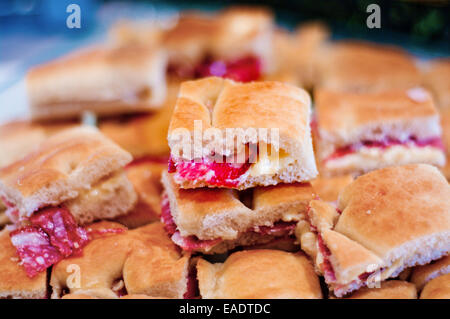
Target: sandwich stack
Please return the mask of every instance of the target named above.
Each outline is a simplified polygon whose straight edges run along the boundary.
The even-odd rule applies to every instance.
[[[309,181],[317,176],[310,130],[310,97],[303,89],[277,82],[261,82],[241,83],[211,76],[200,80],[184,82],[181,86],[178,98],[170,124],[168,138],[171,154],[168,172],[163,173],[162,180],[164,191],[162,202],[162,220],[172,241],[187,252],[210,254],[223,254],[239,248],[261,248],[292,241],[296,223],[306,217],[309,202],[316,196]],[[282,296],[286,298],[318,297],[318,278],[314,275],[305,282],[316,288],[306,293],[293,288],[280,289],[281,296],[261,289],[259,296],[256,290],[238,292],[238,286],[213,287],[210,280],[206,281],[205,277],[224,276],[236,276],[240,266],[232,266],[239,260],[246,267],[259,262],[264,263],[282,252],[261,251],[234,253],[218,270],[219,264],[211,265],[201,259],[198,266],[198,275],[201,295],[206,297],[229,298],[240,296],[273,298]],[[225,129],[238,127],[255,131],[261,128],[277,130],[277,135],[266,136],[247,134],[243,136],[233,136],[230,144],[225,141]],[[286,256],[286,265],[307,267],[286,281],[304,281],[305,272],[313,267],[299,255]],[[200,133],[204,136],[213,130],[224,138],[214,140],[214,150],[208,149],[207,141],[195,144],[193,140],[188,145],[181,135],[188,138]],[[182,152],[189,145],[191,152]],[[198,133],[198,124],[204,129]],[[262,150],[269,145],[269,152]],[[237,270],[225,271],[230,267]],[[196,153],[195,147],[201,151]],[[255,258],[260,253],[260,259]],[[194,154],[201,154],[198,158]]]

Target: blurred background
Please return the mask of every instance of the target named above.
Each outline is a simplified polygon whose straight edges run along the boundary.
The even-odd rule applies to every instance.
[[[357,38],[386,43],[393,43],[402,46],[420,58],[429,58],[449,55],[450,49],[450,1],[414,1],[332,0],[323,1],[311,0],[298,1],[286,0],[244,1],[133,1],[81,0],[1,0],[0,5],[0,104],[2,108],[0,115],[0,122],[15,117],[23,111],[25,95],[22,79],[27,70],[32,66],[55,58],[81,46],[103,41],[109,27],[120,19],[151,19],[156,20],[173,15],[182,10],[191,9],[213,11],[234,4],[257,4],[269,7],[274,11],[278,25],[291,30],[300,23],[310,20],[321,20],[331,27],[333,39],[350,38]],[[381,9],[381,29],[369,29],[366,25],[367,14],[366,9],[370,3],[377,3]],[[78,4],[81,9],[81,28],[68,29],[65,22],[69,14],[65,11],[69,4]]]

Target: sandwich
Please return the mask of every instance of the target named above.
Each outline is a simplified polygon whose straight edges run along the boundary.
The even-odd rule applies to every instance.
[[[426,284],[420,295],[420,299],[450,299],[450,274],[446,274],[435,278]]]
[[[319,64],[319,86],[338,91],[359,92],[378,92],[393,89],[402,89],[404,90],[415,87],[421,84],[421,77],[413,57],[403,50],[393,46],[384,46],[371,43],[354,41],[339,41],[322,47],[319,54],[320,59]]]
[[[442,109],[446,108],[450,108],[450,58],[439,58],[431,61],[424,72],[424,80],[425,84],[430,90],[433,93],[437,106]]]
[[[89,111],[101,116],[123,114],[139,112],[147,112],[161,107],[166,97],[165,70],[167,63],[167,57],[163,51],[143,46],[130,46],[119,48],[109,48],[105,46],[86,49],[73,53],[51,62],[33,68],[27,75],[27,86],[30,105],[30,113],[33,120],[48,120],[72,118],[78,118],[84,111]]]
[[[416,285],[418,291],[421,291],[428,282],[433,279],[440,276],[450,273],[450,255],[448,255],[438,260],[426,265],[415,267],[412,271],[411,277],[410,281]]]
[[[424,164],[416,164],[380,169],[359,177],[342,191],[339,197],[337,209],[323,201],[315,200],[310,202],[307,221],[299,222],[295,231],[303,249],[315,262],[316,270],[323,275],[330,289],[338,298],[365,286],[371,287],[389,278],[396,278],[405,268],[427,264],[448,255],[450,251],[450,185],[435,167]]]
[[[168,172],[163,172],[162,179],[164,190],[162,201],[161,219],[165,225],[166,230],[173,241],[185,251],[194,251],[209,254],[224,253],[236,247],[266,244],[278,239],[288,238],[293,236],[296,223],[305,217],[309,201],[315,197],[314,191],[309,183],[280,184],[275,186],[259,187],[239,193],[231,189],[208,188],[196,189],[181,189]]]
[[[168,78],[190,79],[208,76],[221,76],[244,82],[256,80],[273,69],[272,60],[273,51],[272,44],[272,38],[274,25],[272,13],[263,8],[233,7],[221,11],[217,14],[209,14],[197,12],[183,12],[178,18],[166,21],[166,28],[159,27],[152,23],[147,24],[123,22],[113,27],[111,34],[115,45],[126,46],[132,43],[139,43],[147,45],[158,45],[167,50],[169,57],[169,63],[167,71]]]
[[[305,255],[301,253],[292,253],[275,250],[253,250],[235,252],[228,257],[225,262],[212,264],[201,258],[197,264],[197,275],[201,297],[205,299],[299,299],[321,299],[322,295],[319,280],[315,273],[312,265]]]
[[[78,127],[55,134],[40,144],[39,148],[20,160],[0,170],[0,196],[7,207],[6,215],[15,225],[15,230],[10,233],[12,243],[16,248],[22,264],[30,277],[35,276],[63,258],[79,252],[89,240],[88,235],[82,225],[98,219],[114,218],[129,212],[136,203],[137,196],[123,169],[132,159],[131,155],[102,135],[97,129],[88,127]]]
[[[136,192],[138,200],[135,206],[128,214],[116,217],[114,221],[118,222],[131,229],[139,227],[160,220],[161,210],[161,195],[162,191],[161,176],[162,172],[167,170],[167,159],[162,160],[158,159],[147,158],[135,161],[129,164],[126,168],[126,173]]]
[[[18,263],[16,253],[16,249],[11,243],[9,231],[7,229],[0,231],[0,299],[43,299],[47,297],[47,272],[42,272],[32,278],[28,277],[26,271]]]
[[[343,299],[416,299],[418,298],[416,287],[412,283],[404,281],[398,280],[391,280],[380,283],[379,287],[370,288],[364,287],[353,293],[349,296]]]
[[[261,185],[275,185],[279,183],[288,183],[309,181],[317,175],[310,131],[310,98],[307,92],[291,85],[278,82],[262,82],[240,83],[216,77],[210,77],[201,80],[184,82],[181,87],[169,128],[168,141],[171,152],[169,163],[169,172],[173,173],[174,179],[182,188],[221,187],[244,189]]]
[[[182,298],[188,292],[189,255],[183,256],[167,236],[161,223],[154,223],[131,230],[117,223],[103,221],[87,226],[93,238],[85,247],[81,256],[74,256],[61,261],[53,267],[50,282],[52,289],[52,298],[60,298],[67,294],[83,294],[91,297],[112,299],[130,295],[143,295],[168,298]],[[79,277],[75,277],[78,271]]]
[[[316,93],[316,116],[317,124],[314,133],[318,156],[319,169],[323,175],[359,174],[387,166],[421,163],[443,166],[445,162],[445,154],[441,137],[442,133],[438,112],[428,91],[420,87],[408,90],[392,90],[379,93],[349,93],[320,89]]]

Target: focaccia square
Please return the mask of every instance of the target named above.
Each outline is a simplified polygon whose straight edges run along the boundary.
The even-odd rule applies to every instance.
[[[450,185],[435,167],[424,164],[417,164],[380,169],[359,177],[340,193],[337,210],[323,202],[311,200],[308,216],[310,225],[298,224],[296,232],[302,247],[315,261],[316,270],[325,277],[325,281],[336,296],[341,297],[364,286],[372,286],[387,279],[397,277],[405,268],[426,264],[448,255],[450,251]]]
[[[341,41],[327,45],[323,50],[324,52],[320,54],[320,86],[334,90],[352,92],[380,92],[388,89],[407,89],[421,85],[421,77],[415,61],[411,55],[398,47],[375,44],[361,41]]]
[[[375,93],[348,93],[322,89],[316,90],[316,127],[314,133],[321,173],[325,175],[359,174],[387,166],[421,163],[443,166],[445,162],[445,157],[441,138],[442,132],[439,119],[439,115],[429,92],[421,88],[415,88],[407,90],[392,90]]]
[[[127,295],[143,295],[167,298],[182,298],[187,291],[189,268],[189,255],[182,255],[166,234],[161,223],[155,223],[131,230],[117,223],[103,221],[90,225],[88,229],[94,238],[85,248],[82,255],[68,258],[63,260],[53,267],[50,283],[52,290],[52,298],[62,298],[66,293],[75,294],[82,294],[94,297],[112,299]],[[78,282],[74,276],[77,270],[79,274]]]
[[[126,213],[136,201],[136,196],[131,184],[126,177],[122,168],[132,160],[132,156],[101,134],[97,129],[88,127],[78,127],[71,129],[65,130],[45,140],[36,150],[20,160],[0,170],[0,195],[4,200],[15,220],[29,217],[38,210],[50,206],[56,206],[64,203],[71,209],[71,213],[80,225],[101,218],[111,218]],[[102,209],[97,209],[99,203],[104,203]],[[113,202],[108,205],[108,200]]]
[[[15,229],[10,234],[12,244],[16,247],[18,256],[29,277],[33,278],[65,257],[81,253],[83,248],[90,240],[88,233],[82,225],[98,219],[114,218],[130,211],[136,203],[137,194],[122,168],[132,160],[131,155],[102,135],[97,129],[89,127],[78,127],[62,131],[52,136],[40,144],[37,149],[22,159],[0,170],[0,196],[7,208],[6,213],[8,217],[15,225]]]
[[[73,53],[51,62],[36,67],[30,70],[27,76],[27,86],[30,105],[31,119],[38,120],[77,118],[85,111],[90,111],[98,115],[114,115],[128,113],[143,112],[159,108],[163,104],[166,94],[165,74],[167,63],[166,54],[162,51],[143,46],[129,46],[121,48],[98,47],[86,49]]]
[[[278,82],[262,82],[240,83],[215,77],[211,77],[199,80],[184,82],[181,87],[168,132],[168,140],[171,153],[169,171],[173,173],[175,181],[184,188],[221,187],[244,189],[257,186],[309,181],[317,175],[310,130],[310,98],[307,92],[291,85]],[[199,134],[202,139],[197,142]]]
[[[205,299],[317,299],[323,298],[318,278],[314,272],[313,266],[303,253],[292,253],[275,250],[268,250],[260,249],[235,252],[228,257],[225,262],[212,264],[201,258],[197,264],[197,275],[201,297]]]

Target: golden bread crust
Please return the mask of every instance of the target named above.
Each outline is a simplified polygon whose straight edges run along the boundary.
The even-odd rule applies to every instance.
[[[31,106],[30,111],[33,119],[39,119],[72,118],[80,115],[84,111],[88,110],[100,115],[106,115],[150,110],[160,107],[165,98],[165,85],[166,57],[163,52],[146,46],[133,45],[119,48],[98,47],[86,49],[33,68],[27,75],[27,86]]]
[[[321,59],[320,74],[320,85],[326,87],[343,91],[365,92],[372,91],[380,91],[393,88],[406,89],[420,85],[421,79],[419,72],[412,57],[404,51],[396,47],[378,45],[366,42],[358,41],[341,41],[330,45]]]
[[[341,297],[364,286],[370,286],[374,283],[396,277],[404,270],[410,267],[427,264],[449,254],[450,230],[450,201],[450,185],[434,166],[423,164],[416,164],[382,169],[377,170],[361,176],[345,187],[339,196],[337,212],[333,211],[334,207],[324,202],[315,200],[311,201],[307,220],[298,222],[295,233],[303,249],[315,261],[316,271],[324,274],[327,283],[336,296]],[[340,214],[336,221],[335,214]]]
[[[41,144],[38,149],[22,159],[0,170],[0,194],[4,197],[19,210],[20,216],[27,217],[37,209],[49,205],[57,205],[67,200],[76,198],[82,190],[88,189],[103,179],[118,171],[125,165],[131,161],[131,155],[106,138],[97,129],[86,127],[81,127],[63,131],[51,137]]]
[[[201,80],[184,82],[181,87],[178,99],[169,129],[169,139],[172,132],[178,128],[186,128],[191,131],[194,129],[194,120],[202,120],[203,128],[214,127],[220,129],[236,127],[236,123],[243,128],[280,128],[280,137],[285,135],[298,142],[309,131],[310,97],[305,91],[290,85],[277,82],[262,82],[240,83],[225,79],[213,77],[209,77]]]
[[[203,154],[212,146],[219,155],[239,154],[243,152],[247,144],[272,145],[275,149],[280,148],[280,166],[269,172],[265,172],[252,162],[248,171],[239,177],[240,181],[234,188],[244,189],[261,185],[267,186],[276,184],[308,181],[317,175],[312,145],[310,127],[310,97],[306,91],[288,84],[279,82],[262,82],[238,83],[231,80],[214,77],[210,77],[199,80],[184,82],[181,86],[178,100],[174,110],[169,128],[168,140],[172,156],[179,160],[192,160],[200,147]],[[189,141],[184,141],[188,136],[194,137],[196,122],[201,123],[200,134],[204,134],[207,129],[216,128],[222,137],[216,138],[211,144],[206,137],[201,145],[194,145],[194,138]],[[203,180],[189,181],[182,177],[175,180],[184,188],[217,187]],[[195,152],[183,152],[187,142],[196,147]],[[230,134],[230,128],[232,134],[236,137],[237,143],[227,143],[227,138]],[[259,130],[266,129],[266,134]]]
[[[105,298],[117,298],[117,291],[114,287],[118,280],[122,280],[128,294],[142,294],[170,298],[182,298],[186,290],[189,255],[182,256],[177,248],[167,236],[161,223],[155,223],[132,230],[128,230],[120,224],[111,222],[100,222],[90,226],[89,229],[99,230],[106,229],[122,229],[122,233],[114,234],[100,234],[83,249],[83,255],[79,257],[72,257],[63,260],[53,267],[52,276],[50,283],[53,289],[53,298],[61,298],[62,290],[66,288],[72,293],[82,293],[96,297]],[[81,274],[79,286],[69,285],[71,272],[68,268],[71,264],[78,266]]]
[[[297,298],[306,299],[321,299],[322,295],[318,278],[315,274],[312,266],[307,258],[301,253],[291,253],[274,250],[252,250],[233,253],[223,264],[211,264],[201,258],[197,263],[197,276],[199,281],[200,293],[203,298],[252,299]]]
[[[420,299],[450,299],[450,274],[445,274],[447,275],[440,276],[432,280],[426,284],[420,295]]]
[[[450,234],[450,201],[450,187],[445,179],[434,166],[422,164],[381,169],[359,177],[344,189],[339,198],[338,208],[343,211],[336,225],[335,230],[360,243],[383,258],[392,259],[397,248],[417,240],[426,242],[434,236],[448,241]],[[416,249],[410,249],[414,255]],[[421,249],[426,249],[425,245]]]
[[[438,260],[426,265],[420,266],[413,268],[410,281],[416,285],[418,291],[422,290],[425,284],[436,277],[449,273],[450,273],[450,255],[448,255]]]
[[[424,94],[423,99],[414,99],[413,90],[392,90],[375,93],[359,93],[341,92],[325,89],[319,89],[315,91],[316,105],[316,114],[319,127],[319,132],[326,131],[332,134],[344,134],[341,132],[347,132],[358,129],[359,127],[377,122],[380,123],[388,121],[406,121],[418,118],[436,117],[438,113],[433,101],[431,94],[426,90],[420,91]]]
[[[372,288],[364,287],[344,299],[417,299],[417,291],[414,285],[410,283],[405,281],[395,280],[389,280],[381,283],[379,288]]]

